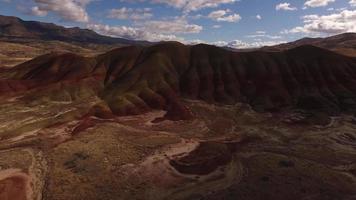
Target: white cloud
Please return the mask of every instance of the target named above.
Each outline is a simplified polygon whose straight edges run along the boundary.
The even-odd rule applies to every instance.
[[[37,16],[42,16],[42,17],[47,15],[48,13],[48,12],[44,10],[40,10],[38,6],[35,6],[31,8],[31,10],[30,14]]]
[[[211,45],[220,46],[218,47],[223,47],[228,45],[228,42],[224,41],[218,41],[210,43]]]
[[[113,37],[118,37],[133,40],[145,40],[154,42],[159,41],[184,41],[184,39],[171,34],[159,34],[148,32],[142,29],[133,27],[121,26],[112,26],[100,24],[89,24],[88,23],[87,28],[99,33],[100,34]]]
[[[354,7],[356,7],[356,0],[350,0],[349,4]]]
[[[236,40],[229,42],[227,45],[228,47],[238,49],[244,49],[255,48],[259,48],[265,46],[271,46],[283,43],[286,43],[286,41],[261,41],[249,43],[241,41],[242,40]]]
[[[296,7],[292,7],[290,3],[281,3],[277,5],[276,5],[275,9],[278,10],[293,11],[298,9]]]
[[[198,33],[202,31],[203,27],[194,24],[190,24],[183,18],[176,18],[172,20],[151,21],[147,21],[140,23],[136,23],[134,27],[126,26],[112,26],[100,24],[90,24],[86,27],[97,32],[104,35],[129,39],[136,40],[159,41],[169,41],[173,40],[183,42],[185,42],[184,38],[176,36],[178,34],[193,34]]]
[[[262,19],[261,15],[256,15],[256,19],[261,20]]]
[[[275,35],[270,35],[266,33],[268,32],[264,31],[257,31],[253,34],[251,34],[244,37],[257,39],[262,38],[267,38],[273,40],[281,39],[283,37]]]
[[[241,16],[240,15],[236,13],[230,14],[228,14],[232,12],[231,11],[227,9],[228,10],[217,10],[212,12],[208,15],[208,19],[209,18],[216,21],[233,22],[237,22],[241,20]]]
[[[221,4],[233,3],[237,1],[235,0],[152,0],[153,2],[158,3],[164,3],[177,8],[180,8],[187,12],[199,10],[205,8],[217,7]]]
[[[238,49],[246,49],[259,48],[265,46],[271,46],[283,43],[286,43],[286,41],[265,41],[259,40],[254,42],[248,43],[250,42],[246,42],[239,40],[234,40],[230,42],[222,41],[218,41],[209,43],[209,44],[221,47],[228,47]]]
[[[345,7],[340,7],[342,8],[337,8],[336,11],[343,11],[348,9]]]
[[[36,4],[36,6],[32,7],[31,12],[32,14],[36,15],[43,16],[47,15],[48,12],[52,12],[56,14],[64,20],[67,21],[84,22],[88,22],[89,20],[89,16],[85,9],[86,5],[90,3],[93,0],[60,0],[62,1],[54,0],[33,0]]]
[[[300,26],[284,32],[285,33],[304,33],[311,34],[316,33],[337,34],[347,32],[356,32],[356,10],[345,10],[338,13],[327,15],[307,15],[303,17],[304,26]]]
[[[259,34],[251,34],[253,35],[248,35],[245,37],[250,38],[266,38],[274,40],[283,38],[280,36],[275,35]]]
[[[263,41],[259,39],[256,39],[256,41],[251,43],[240,41],[242,40],[234,40],[230,42],[222,41],[211,42],[207,42],[197,39],[199,40],[186,41],[182,41],[183,43],[192,45],[201,44],[201,43],[206,44],[213,45],[219,47],[227,47],[237,49],[249,49],[260,48],[266,46],[272,46],[277,45],[282,43],[286,43],[286,41]]]
[[[217,7],[222,4],[227,4],[236,2],[239,0],[123,0],[121,1],[132,2],[140,2],[149,1],[152,3],[166,4],[167,5],[175,8],[184,10],[184,12],[188,12],[200,10],[206,8],[210,8]]]
[[[221,28],[221,25],[213,25],[212,28],[217,29]]]
[[[335,2],[335,0],[307,0],[304,5],[304,6],[309,7],[322,7],[326,6],[330,3]]]
[[[139,27],[149,32],[157,33],[170,34],[183,34],[200,33],[203,29],[203,27],[199,25],[187,23],[189,22],[184,18],[176,18],[172,20],[157,20],[147,21],[143,23],[138,24]]]
[[[196,40],[187,41],[183,42],[190,45],[194,45],[206,43],[205,41],[198,39],[194,39]]]
[[[116,9],[111,9],[109,12],[108,16],[109,18],[122,19],[126,19],[139,20],[148,19],[152,17],[153,15],[150,8],[145,8],[141,9],[139,8],[135,9],[123,7],[124,8]]]

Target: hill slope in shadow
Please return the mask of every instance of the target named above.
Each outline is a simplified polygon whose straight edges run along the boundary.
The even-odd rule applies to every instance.
[[[0,88],[1,94],[9,94],[22,91],[37,91],[31,97],[41,95],[44,88],[53,92],[44,93],[50,98],[57,98],[70,100],[94,94],[100,96],[108,105],[113,113],[117,115],[131,115],[140,114],[153,109],[162,109],[168,111],[166,117],[174,120],[191,118],[191,113],[182,103],[183,98],[203,100],[210,103],[233,104],[240,102],[249,103],[256,111],[277,111],[283,108],[297,108],[320,111],[334,114],[345,111],[353,111],[356,107],[356,59],[344,56],[312,46],[304,46],[281,52],[265,52],[261,51],[240,53],[228,51],[217,47],[206,45],[187,46],[174,42],[167,42],[148,47],[131,46],[114,50],[96,57],[88,58],[72,54],[48,54],[34,59],[11,69],[2,70],[1,75]]]

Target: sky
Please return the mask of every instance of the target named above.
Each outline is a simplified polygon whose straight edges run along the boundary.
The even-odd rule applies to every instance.
[[[198,43],[207,43],[222,46],[227,46],[239,48],[251,48],[272,45],[296,40],[305,37],[324,37],[347,32],[356,32],[356,0],[0,0],[0,15],[16,16],[26,20],[32,20],[55,23],[67,27],[78,27],[90,29],[104,35],[129,39],[153,41],[173,40],[191,44]]]

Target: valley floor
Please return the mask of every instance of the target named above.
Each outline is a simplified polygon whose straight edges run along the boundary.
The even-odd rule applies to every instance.
[[[100,99],[95,97],[75,102],[56,102],[45,99],[27,103],[19,98],[5,99],[0,105],[0,200],[25,200],[40,199],[49,200],[142,199],[146,200],[171,199],[331,199],[352,199],[356,197],[356,119],[346,115],[331,118],[311,115],[300,111],[290,111],[278,114],[264,113],[256,113],[249,106],[242,104],[231,106],[210,105],[199,101],[185,100],[185,104],[191,109],[195,116],[194,120],[182,121],[168,121],[156,120],[166,114],[162,111],[156,111],[137,116],[102,118],[88,115],[92,105],[100,104]]]

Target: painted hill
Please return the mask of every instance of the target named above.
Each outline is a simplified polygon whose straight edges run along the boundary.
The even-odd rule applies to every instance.
[[[354,111],[356,107],[356,59],[312,46],[304,46],[281,52],[266,52],[260,51],[239,53],[208,45],[187,46],[174,42],[167,42],[148,47],[133,46],[120,48],[98,56],[90,58],[80,56],[73,54],[49,54],[41,56],[11,69],[3,70],[1,74],[0,94],[8,95],[15,92],[31,91],[27,97],[32,98],[43,97],[55,99],[70,100],[96,95],[104,100],[114,114],[119,115],[135,115],[154,109],[162,109],[168,111],[166,117],[174,120],[191,118],[191,113],[182,103],[183,98],[203,100],[210,103],[233,104],[240,102],[249,103],[256,111],[276,111],[286,108],[298,108],[325,112],[331,114],[348,111]]]

